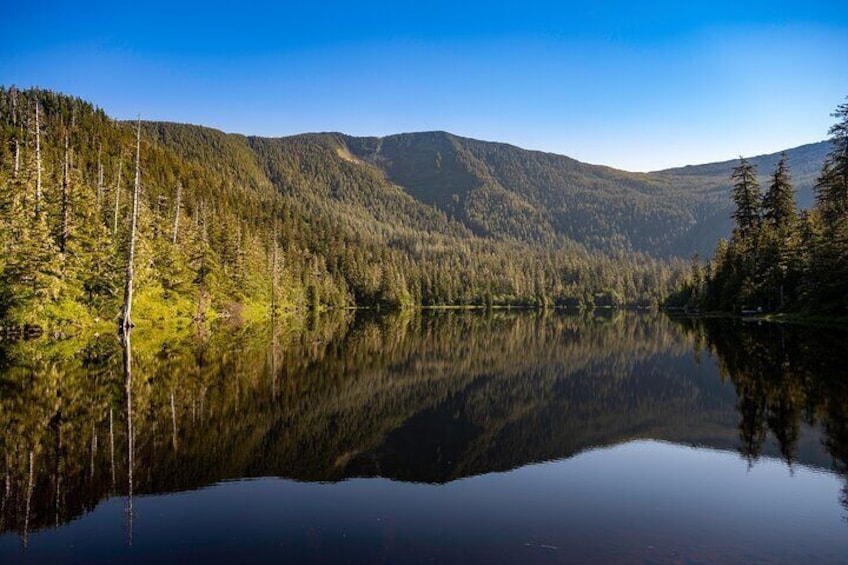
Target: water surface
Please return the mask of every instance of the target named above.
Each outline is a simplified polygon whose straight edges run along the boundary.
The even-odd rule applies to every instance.
[[[132,561],[207,561],[451,563],[578,562],[845,562],[848,558],[845,475],[848,458],[848,386],[845,381],[845,334],[838,331],[631,315],[595,317],[524,314],[439,313],[419,315],[331,315],[273,327],[221,328],[202,334],[135,331],[125,345],[114,336],[100,336],[86,343],[35,341],[4,344],[0,350],[0,446],[5,460],[0,513],[0,561],[53,562]]]

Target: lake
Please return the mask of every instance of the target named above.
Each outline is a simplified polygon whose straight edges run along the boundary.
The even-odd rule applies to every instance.
[[[842,330],[634,314],[586,315],[447,311],[381,315],[359,312],[327,314],[262,326],[218,326],[212,331],[135,329],[125,342],[110,334],[84,340],[0,342],[0,563],[140,562],[443,563],[665,563],[848,562],[848,334]]]

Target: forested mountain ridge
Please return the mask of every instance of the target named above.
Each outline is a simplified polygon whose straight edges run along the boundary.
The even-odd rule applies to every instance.
[[[459,219],[478,235],[515,240],[537,245],[558,245],[572,240],[593,249],[608,251],[642,251],[657,256],[686,255],[686,249],[675,253],[679,238],[693,218],[688,210],[694,202],[682,193],[673,198],[674,186],[645,175],[585,164],[561,155],[525,150],[506,144],[479,141],[439,132],[387,136],[380,139],[346,138],[353,153],[381,168],[387,176],[424,202],[432,204]]]
[[[668,169],[649,173],[655,177],[660,177],[675,185],[688,187],[702,195],[705,200],[714,201],[717,205],[713,206],[699,228],[693,229],[693,250],[705,257],[711,256],[714,251],[712,247],[719,238],[726,237],[731,233],[733,227],[731,218],[732,202],[729,196],[732,188],[731,173],[738,164],[737,160],[726,161]],[[831,149],[831,141],[823,141],[785,150],[787,162],[796,192],[797,206],[802,209],[811,209],[815,201],[814,187],[828,153]],[[770,175],[775,169],[783,153],[773,153],[752,157],[747,159],[757,173],[758,182],[763,186],[768,186]]]
[[[360,138],[337,133],[305,134],[282,138],[227,136],[228,141],[239,140],[251,147],[273,185],[291,195],[304,184],[297,174],[306,173],[314,181],[330,167],[338,169],[342,177],[324,183],[309,182],[311,190],[300,191],[301,197],[341,201],[346,207],[343,213],[369,220],[406,224],[411,221],[432,232],[477,236],[544,247],[582,245],[592,250],[647,253],[656,257],[689,257],[695,252],[709,256],[718,238],[730,234],[730,161],[648,173],[634,173],[583,163],[562,155],[526,150],[508,144],[480,141],[438,131]],[[800,205],[811,202],[813,183],[828,150],[828,141],[788,150],[791,168],[797,171]],[[775,153],[751,159],[766,175],[780,156]],[[176,129],[194,126],[156,124],[163,143]],[[430,209],[421,210],[421,203],[442,212],[448,221],[434,218]],[[386,208],[401,210],[399,216],[378,215]],[[413,199],[405,199],[396,188]]]
[[[832,143],[828,140],[798,146],[778,153],[765,154],[746,158],[758,171],[760,182],[768,178],[770,172],[774,170],[783,152],[787,157],[787,163],[793,174],[794,183],[797,191],[798,205],[803,208],[809,208],[812,204],[814,196],[812,191],[827,155],[832,149]],[[732,170],[738,163],[738,159],[666,169],[649,173],[653,175],[675,179],[685,177],[696,179],[708,190],[729,189],[731,185],[730,177]]]
[[[340,134],[307,134],[295,137],[332,145],[338,158],[363,167],[371,165],[417,200],[438,209],[476,235],[538,246],[559,246],[578,243],[594,251],[640,251],[656,257],[690,257],[694,252],[710,256],[716,240],[730,234],[730,177],[732,161],[644,174],[583,163],[562,155],[521,149],[510,145],[463,138],[446,132],[422,132],[361,139]],[[828,141],[789,150],[790,166],[798,169],[799,202],[803,205],[812,199],[812,187],[828,149]],[[763,178],[780,156],[775,154],[752,159],[762,165]],[[261,141],[264,146],[277,145],[281,151],[294,137]]]
[[[721,187],[721,163],[695,175],[667,171],[645,175],[585,164],[563,156],[431,131],[363,139],[330,132],[278,138],[249,137],[191,125],[141,121],[138,295],[141,318],[204,317],[230,313],[347,306],[500,305],[589,307],[630,304],[660,304],[676,283],[681,264],[696,250],[708,256],[729,213],[729,194]],[[54,92],[0,87],[0,247],[0,318],[15,323],[113,318],[121,292],[128,237],[135,140],[130,124],[114,121],[90,103]]]
[[[135,320],[201,320],[220,315],[266,315],[282,309],[302,310],[354,306],[486,305],[591,307],[631,304],[660,304],[681,266],[632,250],[600,251],[565,238],[548,245],[497,231],[484,235],[439,207],[424,203],[350,148],[344,135],[312,134],[279,139],[250,138],[196,126],[143,122],[136,124],[116,122],[89,102],[53,92],[0,87],[0,326],[84,326],[100,320],[115,320],[120,308],[131,240],[135,240]],[[137,233],[132,239],[132,224],[136,179],[139,187]]]

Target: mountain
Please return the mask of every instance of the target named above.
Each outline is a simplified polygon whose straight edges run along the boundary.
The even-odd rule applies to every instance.
[[[445,132],[424,132],[365,138],[350,137],[340,133],[306,134],[283,138],[221,136],[229,142],[249,146],[274,186],[291,195],[307,184],[312,190],[298,192],[303,197],[337,202],[345,209],[338,212],[363,221],[411,226],[453,235],[469,235],[545,247],[578,244],[601,252],[637,251],[661,258],[711,255],[718,238],[730,234],[730,175],[736,160],[648,173],[634,173],[583,163],[565,156],[522,149],[511,145],[468,139]],[[812,187],[830,146],[826,141],[786,151],[799,193],[798,201],[803,208],[813,205]],[[760,171],[764,188],[780,154],[772,154],[751,158]],[[161,141],[167,142],[172,128],[191,127],[157,123]]]
[[[650,174],[631,173],[601,166],[585,164],[565,156],[521,149],[510,145],[462,138],[441,131],[374,138],[343,138],[351,152],[364,161],[380,168],[387,178],[423,202],[432,204],[466,224],[477,235],[515,239],[540,245],[569,240],[607,251],[623,246],[660,257],[687,257],[696,251],[710,256],[717,239],[730,233],[730,175],[737,160],[668,170]],[[812,207],[814,183],[831,145],[827,141],[786,150],[797,187],[799,206]],[[760,181],[764,188],[780,157],[779,153],[751,158],[761,173]]]
[[[732,205],[729,196],[731,185],[730,176],[733,168],[738,165],[739,160],[733,160],[707,164],[668,169],[651,173],[653,177],[661,178],[677,186],[688,187],[715,201],[717,205],[701,223],[700,228],[693,229],[693,250],[697,251],[703,256],[709,256],[713,253],[715,241],[730,234],[732,227],[730,216]],[[799,208],[808,209],[812,207],[815,199],[814,188],[826,157],[831,150],[831,143],[827,140],[785,150],[793,184],[796,190],[796,200]],[[746,158],[757,169],[759,183],[765,192],[782,152]],[[709,243],[712,247],[703,248],[698,242]]]
[[[814,200],[813,189],[825,158],[832,148],[830,141],[821,141],[775,153],[750,157],[746,157],[748,161],[757,168],[761,185],[766,188],[769,176],[773,172],[782,153],[786,154],[794,185],[797,191],[798,204],[802,208],[811,208]],[[738,160],[733,160],[661,170],[650,174],[657,176],[674,179],[680,182],[697,183],[715,190],[730,189],[729,179],[732,169],[738,164]]]
[[[509,145],[463,138],[442,132],[390,136],[380,139],[343,138],[353,154],[383,171],[387,178],[421,201],[434,206],[460,221],[478,236],[516,240],[535,245],[559,245],[568,240],[602,251],[635,250],[660,256],[684,254],[680,241],[693,217],[687,209],[696,202],[668,183],[643,175],[585,164],[560,155],[525,150]]]
[[[163,319],[268,312],[270,307],[297,309],[349,306],[482,305],[586,307],[659,304],[675,285],[677,274],[694,251],[709,256],[718,238],[729,233],[729,162],[651,173],[633,173],[579,162],[564,156],[433,132],[362,138],[329,132],[268,139],[227,133],[200,126],[141,121],[138,286],[139,318]],[[0,243],[0,320],[17,325],[55,321],[73,324],[114,317],[121,294],[135,167],[135,124],[116,122],[89,102],[52,92],[0,88]],[[825,143],[789,151],[806,203],[811,179],[826,153]],[[757,158],[764,174],[776,157]]]

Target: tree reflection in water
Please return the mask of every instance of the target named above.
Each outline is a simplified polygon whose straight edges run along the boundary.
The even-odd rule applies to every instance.
[[[131,336],[98,335],[84,342],[36,340],[3,344],[0,350],[0,448],[3,458],[0,511],[0,531],[17,531],[25,542],[30,531],[67,522],[112,496],[127,496],[127,536],[132,537],[133,495],[197,489],[223,480],[277,475],[304,481],[336,481],[355,476],[380,476],[407,481],[437,483],[574,455],[585,450],[642,438],[737,450],[752,464],[762,455],[781,457],[790,466],[804,464],[848,473],[848,386],[844,378],[846,334],[841,331],[709,320],[673,320],[663,316],[618,314],[601,318],[551,314],[446,312],[417,314],[327,314],[298,322],[289,318],[274,326],[220,327],[208,333],[135,330]]]

